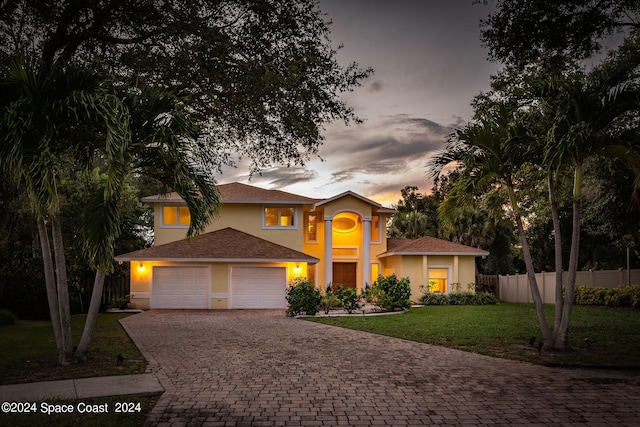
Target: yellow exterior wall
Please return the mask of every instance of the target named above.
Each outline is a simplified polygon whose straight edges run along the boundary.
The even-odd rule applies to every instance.
[[[308,264],[303,262],[297,263],[292,262],[286,263],[254,263],[250,264],[244,263],[191,263],[186,264],[191,265],[197,264],[202,266],[207,265],[210,267],[210,272],[211,282],[209,291],[210,293],[210,309],[227,309],[229,306],[229,296],[230,288],[229,267],[235,265],[250,265],[286,267],[288,284],[297,278],[303,278],[307,276],[307,270]],[[130,265],[130,302],[136,304],[136,308],[145,309],[150,309],[150,296],[153,266],[180,266],[185,264],[172,262],[150,261],[133,261]]]
[[[297,206],[296,216],[297,226],[291,229],[263,229],[263,210],[265,206],[282,206],[279,205],[244,204],[223,204],[219,214],[205,230],[206,233],[230,227],[275,243],[283,245],[299,251],[303,249],[304,214],[302,205]],[[160,225],[161,217],[162,203],[156,203],[154,207],[154,221],[155,245],[158,245],[184,239],[186,235],[187,229],[183,228],[168,227]]]
[[[324,212],[324,216],[330,216],[332,217],[337,213],[345,211],[355,212],[363,216],[371,216],[372,212],[372,206],[369,204],[355,197],[349,195],[333,201],[322,206]]]
[[[462,284],[459,291],[464,292],[469,291],[467,285],[475,280],[475,256],[428,256],[416,255],[414,256],[395,256],[382,258],[382,275],[388,275],[395,273],[398,278],[409,277],[411,284],[411,300],[416,303],[424,292],[425,288],[428,284],[428,268],[435,268],[439,267],[450,268],[451,274],[449,285],[456,282]]]

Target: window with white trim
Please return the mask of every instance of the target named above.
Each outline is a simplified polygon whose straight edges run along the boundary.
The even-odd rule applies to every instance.
[[[187,206],[167,205],[162,205],[162,226],[167,227],[187,228],[190,223],[190,214],[189,210]]]
[[[263,228],[288,228],[292,229],[297,227],[296,220],[296,207],[282,206],[284,207],[265,207],[263,211]]]

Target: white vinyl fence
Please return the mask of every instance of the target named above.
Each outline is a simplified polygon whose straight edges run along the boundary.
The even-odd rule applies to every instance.
[[[585,285],[594,287],[613,288],[621,285],[634,284],[640,284],[640,270],[632,270],[621,269],[617,270],[587,271],[581,271],[577,272],[576,286],[581,286]],[[507,302],[532,303],[533,302],[526,274],[517,274],[513,275],[499,275],[498,294],[500,301]],[[544,303],[552,305],[555,301],[555,272],[544,272],[536,274],[537,283]],[[563,272],[563,283],[566,283],[567,276],[567,272]]]

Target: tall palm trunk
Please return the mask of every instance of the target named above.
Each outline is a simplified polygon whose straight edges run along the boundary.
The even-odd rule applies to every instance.
[[[533,261],[525,232],[520,211],[517,202],[513,186],[507,183],[510,199],[516,222],[518,234],[520,238],[529,284],[537,315],[540,328],[542,333],[545,346],[549,347],[553,345],[553,336],[545,316],[543,303],[537,283]]]
[[[82,362],[86,361],[89,346],[99,310],[104,286],[105,274],[102,270],[98,269],[95,276],[91,299],[82,336],[75,353],[76,358]]]
[[[47,295],[48,303],[57,350],[58,350],[59,360],[61,362],[63,358],[63,349],[62,330],[60,322],[58,303],[58,294],[56,289],[55,276],[48,233],[46,227],[45,220],[38,220],[37,223],[40,243],[44,267],[45,285]]]
[[[579,252],[581,219],[581,204],[582,192],[581,188],[582,178],[582,163],[577,163],[574,170],[573,208],[572,223],[572,235],[568,275],[565,292],[564,305],[561,324],[556,339],[556,348],[561,349],[566,349],[568,344],[568,331],[570,323],[571,312],[573,304]]]
[[[66,365],[73,362],[73,343],[71,333],[71,326],[70,309],[68,291],[68,285],[61,223],[58,212],[52,218],[52,234],[56,268],[58,307],[58,314],[60,322],[60,326],[62,346],[62,350],[60,363]]]
[[[560,221],[558,204],[556,196],[555,176],[551,171],[548,177],[549,197],[554,236],[555,266],[555,301],[554,324],[554,345],[560,329],[562,316],[563,304],[562,279],[563,262],[562,257],[562,241]]]

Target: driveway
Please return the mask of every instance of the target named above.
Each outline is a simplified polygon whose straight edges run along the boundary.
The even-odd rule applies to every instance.
[[[124,326],[149,361],[149,370],[156,373],[166,390],[149,416],[148,425],[185,426],[262,426],[293,425],[312,426],[441,425],[470,426],[491,425],[640,426],[640,387],[637,380],[579,370],[569,371],[514,362],[418,343],[286,318],[283,310],[209,311],[153,310],[123,319]]]

